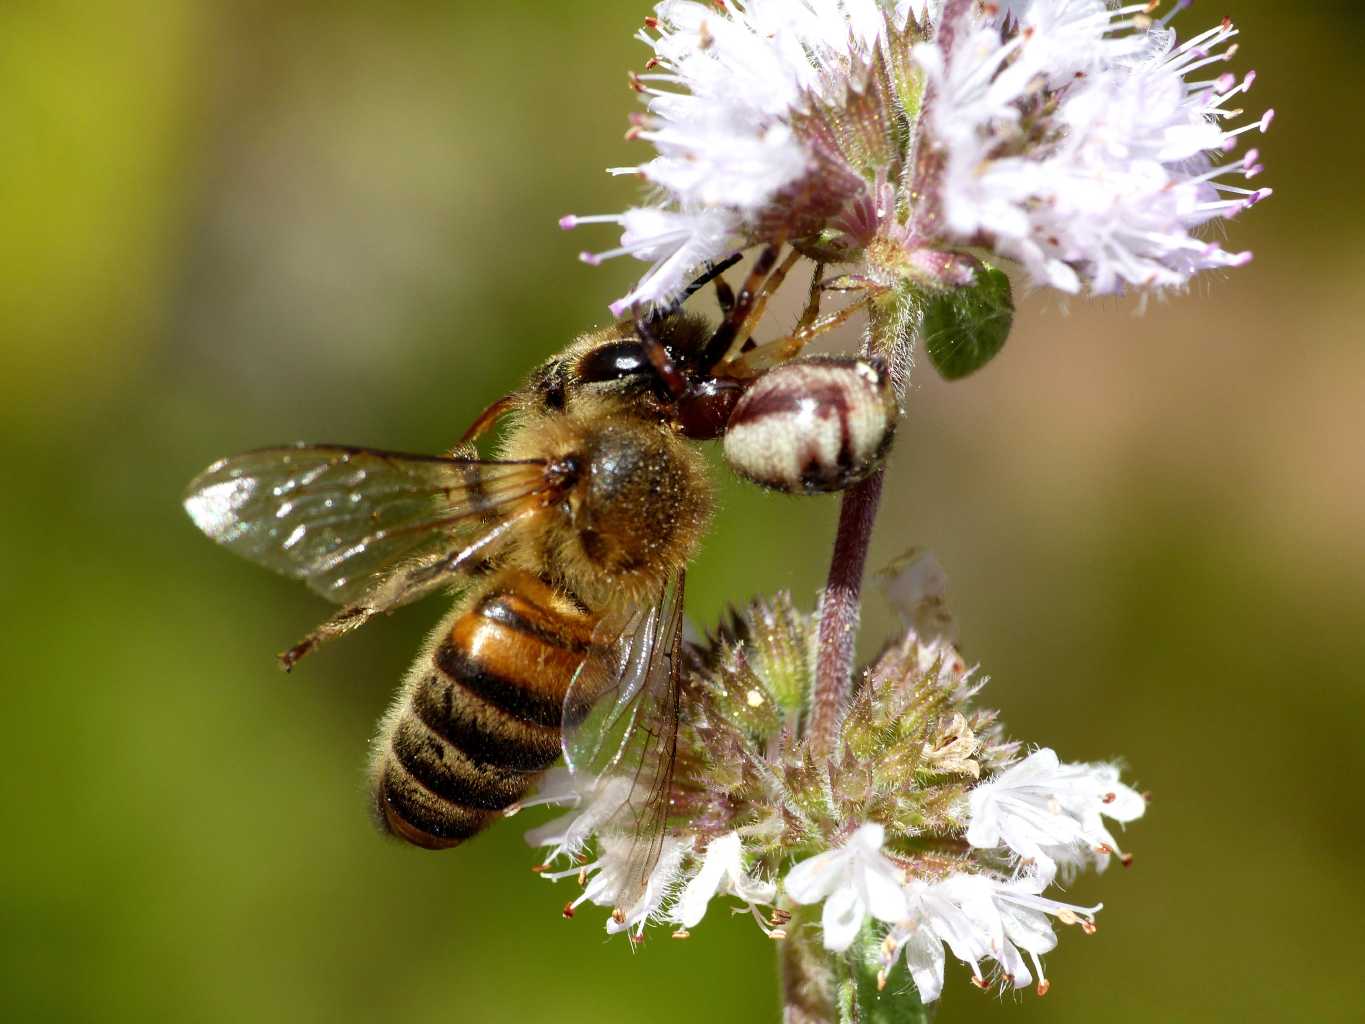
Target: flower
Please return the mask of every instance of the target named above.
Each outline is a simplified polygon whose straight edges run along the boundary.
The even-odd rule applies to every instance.
[[[623,778],[611,777],[600,780],[556,766],[542,779],[535,796],[518,803],[506,813],[515,813],[525,808],[540,805],[568,805],[574,808],[567,813],[526,833],[525,838],[529,845],[550,849],[545,859],[547,865],[563,857],[576,858],[584,852],[596,830],[600,829],[623,804],[629,792],[629,783]]]
[[[615,855],[620,844],[609,844],[603,868],[589,883],[590,889],[595,881],[600,883],[592,899],[597,905],[614,907],[605,927],[610,935],[630,930],[638,939],[649,921],[659,917],[662,905],[673,893],[679,880],[682,861],[687,849],[684,843],[672,837],[666,836],[643,889],[632,903],[623,907],[621,897],[628,883],[628,868],[634,863],[630,856]]]
[[[922,1001],[928,1003],[939,999],[944,982],[945,942],[957,958],[970,966],[977,982],[984,982],[979,963],[990,955],[989,936],[972,917],[967,914],[956,897],[950,880],[933,884],[914,879],[906,889],[909,912],[887,935],[882,947],[882,969],[878,982],[884,985],[889,971],[902,952]]]
[[[818,854],[795,865],[787,874],[784,885],[786,894],[798,904],[813,904],[824,900],[822,923],[824,946],[833,951],[843,951],[851,945],[869,915],[884,922],[895,922],[904,918],[908,911],[901,870],[881,852],[886,830],[880,824],[868,823],[859,827],[842,847]]]
[[[1046,883],[1034,876],[1024,875],[1011,880],[995,883],[990,894],[993,912],[999,920],[1000,933],[992,931],[993,953],[1007,976],[1016,988],[1022,988],[1033,981],[1018,948],[1028,953],[1036,971],[1038,995],[1044,995],[1051,988],[1044,973],[1040,956],[1056,947],[1057,940],[1048,917],[1055,917],[1063,923],[1079,925],[1086,934],[1094,934],[1094,916],[1103,906],[1083,907],[1054,900],[1040,895]]]
[[[776,894],[776,884],[752,877],[744,869],[742,843],[738,832],[731,832],[710,842],[708,846],[700,869],[685,886],[672,912],[673,919],[685,929],[695,927],[703,918],[710,900],[719,894],[733,894],[751,907],[760,904],[771,904]]]
[[[681,0],[664,0],[637,37],[654,51],[645,73],[631,78],[636,89],[646,97],[647,112],[635,118],[629,137],[651,143],[656,155],[637,166],[612,168],[614,174],[638,175],[654,189],[654,202],[621,214],[564,217],[562,228],[612,222],[623,229],[620,247],[581,256],[589,264],[629,254],[652,264],[634,289],[612,305],[617,316],[634,306],[663,303],[681,291],[693,268],[755,242],[812,235],[869,190],[861,161],[869,155],[841,138],[837,123],[845,105],[865,95],[871,69],[884,42],[911,17],[908,2],[889,10],[878,0],[751,0],[721,5]],[[884,97],[870,117],[886,120],[885,139],[893,135],[892,114]]]
[[[1050,882],[1061,866],[1073,870],[1092,861],[1102,871],[1113,853],[1130,862],[1102,820],[1107,817],[1122,823],[1138,819],[1145,811],[1145,798],[1118,781],[1119,771],[1112,765],[1062,764],[1053,750],[1042,747],[1022,761],[974,787],[969,794],[969,820],[965,838],[974,848],[990,850],[1003,846],[1032,866],[1042,881]]]
[[[587,902],[612,909],[605,926],[609,935],[630,931],[638,939],[650,921],[662,917],[661,908],[677,887],[688,846],[674,837],[665,837],[642,888],[635,883],[637,845],[631,837],[600,836],[598,860],[559,871],[541,871],[541,876],[553,882],[569,877],[577,877],[584,891],[565,905],[562,912],[564,917],[572,919],[578,907]]]
[[[933,198],[938,218],[921,214],[922,223],[941,225],[943,245],[983,245],[1023,264],[1034,281],[1068,292],[1118,293],[1132,287],[1180,288],[1199,270],[1243,265],[1250,257],[1195,234],[1211,222],[1234,216],[1272,193],[1235,184],[1262,172],[1256,149],[1230,158],[1245,133],[1268,130],[1273,112],[1231,128],[1226,125],[1242,115],[1230,102],[1250,89],[1256,75],[1200,77],[1195,73],[1233,58],[1238,31],[1230,20],[1180,43],[1166,20],[1152,22],[1149,3],[1111,8],[1100,0],[1032,0],[1002,5],[992,20],[980,21],[969,5],[958,5],[956,25],[913,50],[930,86],[925,115],[928,154],[917,191]]]
[[[799,612],[784,594],[730,617],[711,640],[689,646],[678,683],[678,734],[666,793],[650,777],[648,797],[668,809],[662,819],[637,817],[636,765],[622,761],[599,777],[557,769],[547,773],[537,794],[523,803],[568,805],[570,812],[528,833],[527,840],[550,851],[536,871],[553,882],[575,879],[582,890],[561,907],[568,918],[588,904],[607,908],[606,931],[642,941],[650,924],[669,924],[681,938],[704,919],[715,897],[733,896],[770,938],[822,946],[829,954],[813,958],[832,970],[836,959],[885,983],[903,961],[924,1003],[940,998],[950,957],[967,965],[976,986],[1049,987],[1042,960],[1057,944],[1056,921],[1092,930],[1096,908],[1066,904],[1045,894],[1060,869],[1103,863],[1118,849],[1105,819],[1134,820],[1146,808],[1142,797],[1121,782],[1113,765],[1063,764],[1050,749],[1020,758],[1020,744],[1006,736],[994,712],[975,703],[986,682],[941,633],[926,638],[912,625],[862,673],[839,727],[838,750],[818,749],[809,730],[818,658],[818,616]],[[929,594],[937,607],[931,621],[949,620],[943,570],[923,557],[910,564],[915,576],[891,591],[915,604]]]
[[[1093,917],[1102,907],[1081,907],[1040,896],[1044,883],[1032,875],[1003,880],[986,874],[955,873],[934,884],[914,880],[906,887],[910,913],[889,932],[882,944],[879,983],[884,985],[890,970],[902,953],[923,1003],[937,1000],[944,982],[945,943],[952,954],[971,968],[974,984],[984,989],[988,984],[980,965],[987,957],[998,961],[1005,980],[1018,989],[1034,981],[1019,949],[1029,954],[1037,976],[1040,996],[1049,989],[1040,957],[1054,948],[1057,940],[1048,917],[1081,926],[1088,934],[1094,931]]]

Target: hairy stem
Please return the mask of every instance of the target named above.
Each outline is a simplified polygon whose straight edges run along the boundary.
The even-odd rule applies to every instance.
[[[829,574],[820,605],[817,669],[817,680],[809,731],[816,752],[827,755],[835,750],[839,730],[851,688],[854,651],[859,619],[859,600],[867,556],[884,482],[884,470],[879,469],[872,475],[844,492]]]
[[[808,730],[815,753],[829,757],[837,748],[839,732],[852,687],[854,653],[860,612],[860,597],[866,562],[885,479],[884,467],[844,491],[829,574],[821,597],[816,678]],[[914,338],[921,320],[917,299],[910,290],[889,290],[871,303],[864,354],[886,360],[898,403],[903,403],[910,375]]]
[[[818,919],[810,908],[791,906],[793,917],[786,927],[788,936],[779,943],[783,1024],[837,1024],[838,1016],[835,1001],[835,979],[830,958],[821,946]]]

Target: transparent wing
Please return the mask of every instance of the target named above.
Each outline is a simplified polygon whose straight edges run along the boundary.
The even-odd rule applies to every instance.
[[[589,655],[576,674],[565,698],[563,744],[569,770],[592,782],[601,798],[617,800],[617,806],[603,809],[599,831],[630,839],[624,906],[643,893],[661,851],[665,833],[678,739],[685,575],[681,573],[664,587],[653,604],[608,614],[597,628]]]
[[[545,468],[541,462],[505,463],[403,454],[356,448],[299,445],[251,452],[219,461],[190,483],[184,504],[193,521],[210,538],[251,561],[304,582],[317,593],[339,604],[353,603],[373,588],[376,578],[400,563],[461,546],[504,519],[509,508],[547,488]]]
[[[521,522],[538,512],[560,483],[542,462],[485,462],[473,459],[411,455],[357,448],[304,445],[251,452],[217,462],[190,484],[184,505],[204,534],[243,557],[303,582],[316,592],[344,607],[280,659],[287,668],[322,642],[356,628],[376,614],[397,608],[452,582],[493,556]]]

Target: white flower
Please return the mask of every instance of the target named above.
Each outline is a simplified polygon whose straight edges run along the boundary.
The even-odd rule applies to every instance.
[[[1050,883],[1060,866],[1073,869],[1092,862],[1102,871],[1112,853],[1125,857],[1103,821],[1105,817],[1125,823],[1141,817],[1145,809],[1144,797],[1118,781],[1119,771],[1112,765],[1062,764],[1052,750],[1044,748],[972,789],[969,795],[969,821],[966,838],[974,848],[993,849],[1003,846],[1033,865],[1041,881]]]
[[[1132,287],[1181,287],[1199,270],[1242,265],[1251,255],[1229,251],[1193,233],[1212,219],[1232,216],[1271,194],[1234,183],[1261,173],[1256,151],[1229,159],[1244,132],[1268,129],[1272,113],[1232,129],[1224,123],[1241,115],[1229,102],[1249,89],[1255,76],[1199,78],[1195,72],[1233,57],[1237,30],[1229,21],[1179,44],[1165,22],[1153,24],[1146,3],[1111,8],[1099,0],[1034,0],[1008,4],[994,23],[983,29],[969,10],[952,33],[947,53],[938,42],[914,48],[931,90],[926,113],[932,151],[938,153],[932,180],[920,183],[937,201],[950,244],[986,245],[1023,264],[1035,281],[1070,292],[1116,293]]]
[[[998,961],[1005,979],[1018,989],[1034,981],[1020,949],[1027,953],[1034,964],[1040,995],[1049,989],[1040,957],[1055,947],[1057,941],[1049,917],[1080,926],[1089,933],[1094,931],[1093,916],[1101,907],[1085,908],[1041,897],[1043,882],[1031,876],[1006,881],[987,875],[959,873],[933,884],[915,880],[906,889],[910,913],[889,932],[882,948],[882,982],[902,952],[923,1003],[938,999],[944,982],[945,943],[953,955],[970,967],[977,987],[988,987],[980,963],[988,958]]]
[[[589,263],[629,254],[652,264],[635,288],[611,307],[619,317],[630,307],[662,303],[680,292],[697,266],[776,233],[796,237],[817,230],[866,189],[865,177],[847,163],[817,114],[823,104],[838,104],[868,66],[876,45],[893,25],[903,25],[909,13],[908,4],[891,13],[877,0],[757,0],[719,5],[682,0],[660,2],[638,38],[655,51],[647,72],[632,80],[647,99],[647,114],[637,118],[629,136],[651,143],[657,155],[635,167],[613,168],[613,173],[639,175],[655,190],[654,205],[621,214],[562,218],[565,229],[592,223],[616,223],[624,229],[620,247],[582,257]]]
[[[607,876],[592,897],[593,903],[614,908],[605,928],[610,935],[629,930],[637,937],[642,935],[647,923],[658,916],[665,900],[673,894],[680,876],[681,863],[688,846],[672,836],[663,839],[658,858],[648,877],[644,889],[629,906],[620,906],[623,887],[622,875],[631,858],[611,858],[589,885]]]
[[[958,959],[969,965],[977,982],[985,984],[979,963],[991,954],[989,932],[963,910],[951,879],[931,885],[921,880],[913,880],[906,888],[908,913],[888,935],[883,945],[883,977],[902,952],[922,1001],[928,1003],[938,999],[944,983],[945,942]]]
[[[992,954],[1016,988],[1022,988],[1033,981],[1020,953],[1020,948],[1028,953],[1036,973],[1038,995],[1046,994],[1051,985],[1043,971],[1041,955],[1052,950],[1057,942],[1049,917],[1054,917],[1066,924],[1078,924],[1088,935],[1095,931],[1093,917],[1103,906],[1085,907],[1065,903],[1041,896],[1045,883],[1037,877],[1025,875],[1010,881],[996,883],[991,894],[994,913],[998,917],[1001,933],[992,935],[992,941],[998,945]]]
[[[521,801],[508,812],[539,805],[566,805],[574,808],[567,813],[526,833],[525,839],[529,846],[550,848],[545,860],[547,865],[562,857],[574,858],[583,853],[595,832],[619,810],[629,794],[631,781],[622,777],[610,777],[599,780],[589,776],[574,773],[563,767],[555,767],[544,776],[534,797]],[[550,880],[579,872],[575,868],[568,872],[557,874],[545,873]]]
[[[579,906],[586,902],[612,909],[605,928],[610,935],[631,930],[638,938],[649,921],[661,917],[662,904],[675,890],[680,879],[682,862],[689,848],[688,844],[672,836],[665,837],[642,890],[633,874],[638,867],[636,843],[630,837],[598,836],[599,856],[595,861],[558,872],[542,872],[542,876],[552,881],[575,876],[583,886],[583,892],[563,907],[564,917],[572,917]]]
[[[706,850],[701,869],[686,885],[672,911],[672,918],[685,929],[695,927],[704,917],[710,900],[717,895],[732,894],[750,906],[771,904],[776,894],[776,884],[751,877],[744,869],[742,844],[738,832],[732,832],[711,841]]]
[[[908,909],[901,870],[880,851],[886,834],[882,825],[871,823],[860,827],[842,847],[819,854],[797,864],[787,874],[784,884],[786,894],[799,904],[812,904],[824,900],[822,923],[824,946],[833,951],[844,951],[854,940],[869,915],[886,922],[895,922],[906,918]]]

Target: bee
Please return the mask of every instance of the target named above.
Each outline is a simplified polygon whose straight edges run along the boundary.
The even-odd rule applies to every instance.
[[[795,257],[775,267],[778,248],[760,254],[737,297],[718,275],[739,257],[713,267],[668,308],[585,335],[537,368],[523,387],[488,406],[449,455],[427,456],[331,445],[293,445],[250,452],[216,462],[190,484],[184,505],[199,530],[237,554],[296,579],[341,608],[279,659],[287,670],[319,645],[440,589],[457,591],[455,606],[432,633],[379,727],[370,772],[375,818],[382,829],[420,848],[439,849],[460,845],[518,802],[562,753],[571,770],[589,777],[625,773],[636,781],[618,811],[621,828],[641,840],[634,868],[642,886],[664,835],[678,731],[685,576],[712,514],[713,493],[696,440],[719,438],[756,380],[794,356],[809,339],[847,318],[857,305],[821,318],[816,285],[796,332],[763,346],[748,336]],[[718,328],[682,310],[683,301],[712,281],[724,315]],[[749,414],[770,457],[780,410],[770,401]],[[473,442],[505,416],[510,424],[496,459],[479,459]],[[875,454],[879,440],[860,436],[839,472],[851,480]],[[797,422],[790,444],[829,462],[828,436],[812,441]],[[726,453],[744,462],[742,440]]]

